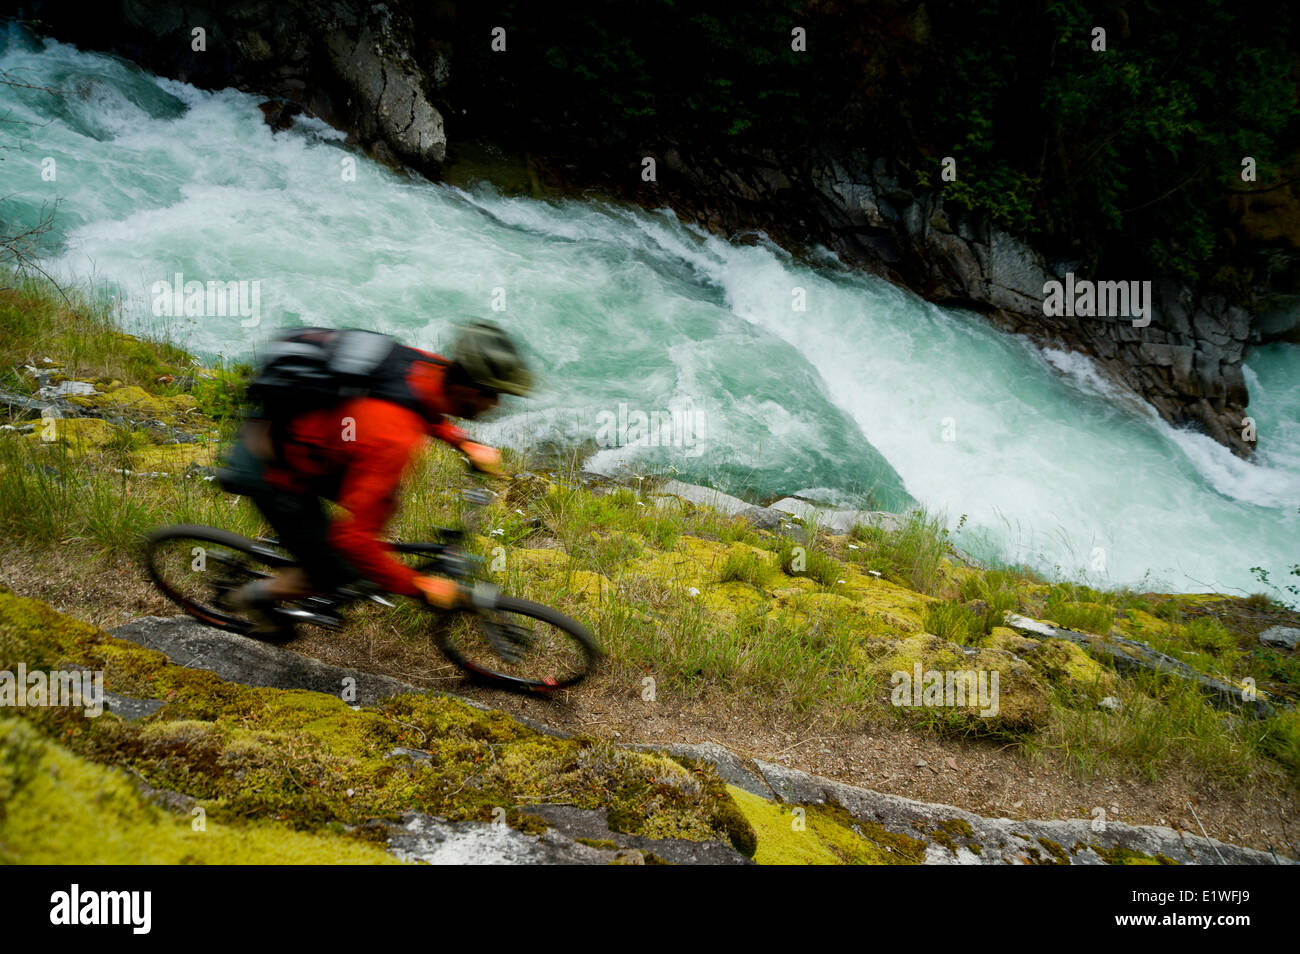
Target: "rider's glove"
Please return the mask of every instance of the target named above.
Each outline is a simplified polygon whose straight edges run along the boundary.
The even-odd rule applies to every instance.
[[[477,443],[467,441],[460,446],[460,450],[468,457],[471,465],[477,471],[494,475],[500,474],[501,454],[497,449]]]
[[[462,587],[454,581],[446,577],[428,575],[418,577],[414,582],[424,600],[431,606],[437,609],[446,610],[454,609],[464,601],[465,597]]]

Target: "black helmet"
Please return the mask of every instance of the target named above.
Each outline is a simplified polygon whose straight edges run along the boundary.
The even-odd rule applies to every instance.
[[[525,396],[530,392],[532,384],[531,374],[509,336],[495,322],[477,318],[462,327],[454,345],[451,357],[471,383],[483,390]]]

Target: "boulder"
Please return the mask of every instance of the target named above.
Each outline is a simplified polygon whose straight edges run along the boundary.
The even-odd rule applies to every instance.
[[[1295,649],[1300,641],[1300,628],[1279,626],[1272,626],[1260,633],[1258,639],[1262,644],[1290,649]]]

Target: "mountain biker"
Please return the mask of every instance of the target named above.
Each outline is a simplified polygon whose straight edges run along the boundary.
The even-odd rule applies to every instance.
[[[382,534],[396,508],[398,487],[405,471],[428,436],[437,438],[460,450],[478,472],[500,474],[500,452],[471,440],[446,417],[472,419],[497,405],[500,393],[524,396],[531,390],[531,375],[510,338],[495,323],[479,320],[461,328],[449,359],[416,349],[405,373],[404,393],[413,397],[406,405],[374,395],[346,398],[331,406],[307,410],[285,421],[262,415],[248,419],[221,479],[224,487],[250,497],[299,564],[231,591],[226,601],[255,622],[250,635],[292,637],[292,627],[274,612],[275,603],[331,591],[362,576],[392,593],[417,597],[438,609],[452,609],[465,599],[459,584],[444,576],[421,575],[392,556]],[[322,509],[321,498],[334,501],[345,511],[330,521]]]

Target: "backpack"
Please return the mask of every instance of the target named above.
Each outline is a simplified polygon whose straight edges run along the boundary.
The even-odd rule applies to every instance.
[[[308,328],[275,338],[267,347],[258,370],[248,386],[248,399],[261,405],[261,417],[270,421],[278,456],[289,422],[303,413],[330,407],[357,397],[368,396],[396,403],[427,417],[429,411],[411,390],[407,380],[411,365],[417,361],[431,361],[444,365],[448,362],[403,345],[387,335],[367,330]]]

